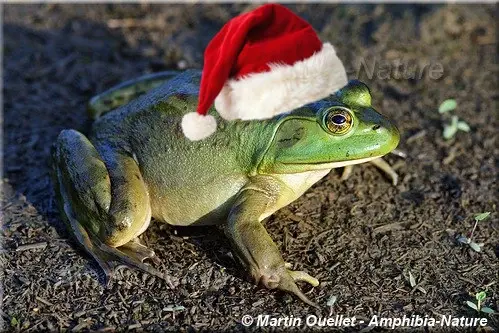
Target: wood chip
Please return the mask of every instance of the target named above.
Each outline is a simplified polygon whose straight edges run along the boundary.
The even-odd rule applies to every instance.
[[[425,137],[427,133],[426,130],[422,130],[418,132],[410,137],[406,140],[406,143],[409,144],[419,139]]]
[[[139,328],[140,328],[143,326],[139,323],[135,324],[133,324],[128,326],[128,330]]]
[[[42,303],[48,306],[52,306],[54,305],[50,302],[40,297],[36,296],[36,300],[37,300]]]
[[[391,224],[383,225],[378,227],[373,230],[373,234],[377,234],[384,233],[391,231],[395,231],[404,229],[405,228],[404,223],[400,222],[396,222]]]
[[[23,245],[21,245],[16,248],[16,252],[19,252],[27,250],[39,249],[43,249],[47,246],[47,242],[38,242],[40,243],[35,243]]]

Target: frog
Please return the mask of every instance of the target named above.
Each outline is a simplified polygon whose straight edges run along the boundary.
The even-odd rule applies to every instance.
[[[151,220],[175,226],[219,226],[228,240],[235,258],[257,285],[290,293],[312,306],[316,306],[297,285],[302,282],[317,288],[319,281],[305,271],[293,270],[291,264],[286,262],[265,227],[263,222],[280,209],[295,201],[333,169],[376,161],[396,148],[401,137],[395,123],[373,108],[369,86],[357,80],[350,80],[346,86],[322,99],[268,119],[252,120],[225,120],[218,115],[213,105],[208,112],[217,119],[217,131],[201,141],[191,141],[182,134],[181,123],[183,115],[194,110],[198,102],[201,70],[186,70],[148,75],[119,85],[91,99],[88,109],[93,122],[88,136],[74,129],[62,130],[52,147],[52,174],[59,210],[71,234],[100,267],[109,281],[113,275],[113,262],[119,262],[163,279],[167,276],[155,268],[161,261],[152,249],[143,244],[139,237],[149,228]]]

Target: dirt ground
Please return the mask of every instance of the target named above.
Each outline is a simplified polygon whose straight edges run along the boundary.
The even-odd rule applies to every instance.
[[[117,277],[106,289],[96,264],[78,248],[65,230],[57,212],[48,167],[50,147],[61,129],[73,128],[86,132],[90,123],[84,107],[88,98],[122,81],[145,73],[189,67],[201,68],[203,49],[226,20],[251,7],[243,4],[209,5],[82,5],[4,5],[3,107],[4,111],[2,269],[3,290],[2,305],[3,330],[123,330],[184,331],[259,330],[254,326],[246,329],[241,323],[242,315],[305,316],[345,315],[369,321],[373,316],[394,317],[417,315],[438,318],[442,315],[488,318],[488,329],[499,328],[499,315],[478,314],[464,303],[480,291],[487,291],[486,305],[499,312],[499,228],[497,216],[498,192],[498,46],[496,38],[498,7],[493,5],[289,5],[312,24],[324,41],[330,41],[349,70],[349,78],[360,78],[372,88],[374,106],[397,123],[402,134],[400,148],[408,154],[406,160],[393,155],[386,157],[400,175],[400,183],[393,187],[380,171],[369,165],[355,167],[350,179],[340,182],[341,170],[334,170],[301,198],[266,221],[266,226],[287,260],[322,281],[318,288],[303,286],[304,292],[322,308],[310,308],[292,296],[255,287],[233,260],[226,239],[216,227],[182,228],[153,224],[143,237],[163,261],[159,269],[173,276],[174,290],[152,276],[124,268],[118,270]],[[438,80],[426,73],[420,77],[399,77],[377,68],[371,78],[367,70],[359,71],[361,60],[369,64],[401,61],[421,67],[439,63],[444,70]],[[441,101],[454,97],[459,105],[454,113],[470,125],[470,133],[460,131],[450,142],[442,138],[442,124],[449,119],[436,112]],[[481,253],[457,242],[456,235],[471,232],[474,213],[493,212],[488,219],[479,223],[473,240],[484,244]],[[409,270],[414,277],[420,289],[411,287],[408,277]],[[338,328],[343,331],[359,331],[365,324],[350,328]],[[338,297],[334,306],[326,306],[332,295]]]

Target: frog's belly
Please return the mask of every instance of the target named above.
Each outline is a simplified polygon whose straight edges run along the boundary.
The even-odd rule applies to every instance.
[[[183,186],[164,184],[166,186],[150,188],[150,198],[153,218],[159,221],[174,225],[186,226],[191,225],[202,225],[219,224],[224,223],[231,208],[236,195],[246,182],[246,178],[235,176],[215,179],[207,183],[187,184]]]
[[[269,207],[260,217],[260,221],[271,215],[278,210],[288,205],[297,199],[313,185],[329,173],[332,169],[324,169],[292,174],[285,174],[273,175],[287,186],[287,190],[282,192],[275,205]]]

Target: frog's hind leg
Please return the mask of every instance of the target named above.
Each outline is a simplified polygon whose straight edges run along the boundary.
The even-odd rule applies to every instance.
[[[177,71],[166,71],[157,73],[145,75],[122,83],[113,87],[102,93],[93,97],[89,102],[87,107],[90,117],[95,120],[104,114],[114,109],[127,103],[141,95],[159,86],[173,78],[180,73]]]
[[[139,216],[130,213],[126,216],[128,227],[115,232],[115,225],[117,220],[121,220],[113,203],[111,191],[112,179],[105,165],[96,149],[85,136],[75,130],[66,130],[61,132],[52,152],[53,156],[54,170],[53,176],[61,213],[66,221],[72,234],[83,247],[96,261],[105,273],[108,282],[112,276],[113,272],[112,262],[117,261],[142,270],[166,280],[165,275],[148,265],[143,263],[144,259],[149,258],[158,261],[153,251],[143,246],[139,248],[136,244],[135,238],[147,228],[150,220],[150,212],[146,211]]]

